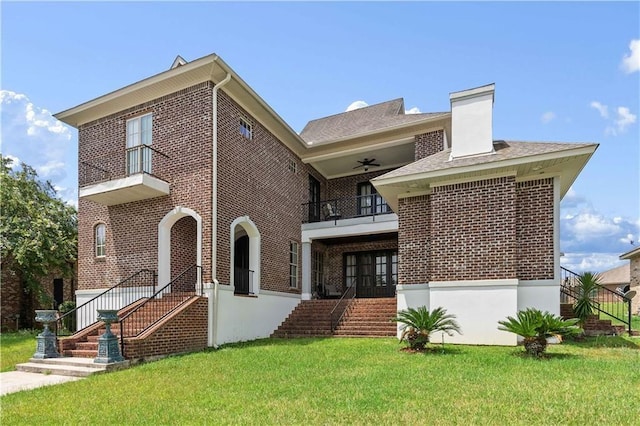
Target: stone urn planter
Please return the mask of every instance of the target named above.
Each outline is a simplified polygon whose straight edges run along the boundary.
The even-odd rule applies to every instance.
[[[98,338],[98,356],[94,360],[95,363],[111,363],[125,361],[120,352],[118,337],[111,332],[111,324],[118,322],[118,310],[97,310],[98,315],[97,320],[105,323],[106,332]]]
[[[49,324],[54,323],[57,318],[57,310],[36,310],[36,315],[35,320],[38,322],[43,324],[44,328],[42,332],[36,338],[37,342],[36,351],[33,357],[37,359],[56,358],[60,356],[57,349],[57,336],[49,330]]]

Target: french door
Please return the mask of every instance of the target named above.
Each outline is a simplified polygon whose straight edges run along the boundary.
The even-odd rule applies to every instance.
[[[374,251],[368,252],[348,253],[344,255],[344,279],[346,287],[356,286],[356,296],[360,298],[387,297],[391,297],[395,296],[395,290],[397,282],[397,266],[398,258],[396,250],[387,250],[383,251]]]

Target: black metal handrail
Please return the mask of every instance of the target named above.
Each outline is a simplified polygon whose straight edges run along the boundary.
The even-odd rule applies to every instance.
[[[303,207],[307,213],[305,223],[328,221],[332,221],[337,222],[337,220],[359,217],[372,217],[374,221],[376,216],[393,213],[389,206],[379,194],[372,194],[368,195],[360,195],[351,197],[337,198],[325,200],[318,202],[312,202],[304,203]]]
[[[629,333],[631,333],[631,300],[619,293],[611,290],[601,285],[597,285],[596,289],[590,298],[594,303],[594,306],[597,311],[617,320],[626,325]],[[576,289],[579,285],[579,274],[576,273],[566,268],[561,267],[562,274],[561,287],[561,302],[566,303],[572,303],[578,299],[581,294]]]
[[[331,332],[333,333],[343,317],[347,309],[351,302],[356,296],[356,286],[354,285],[347,288],[330,313],[331,327]]]
[[[201,266],[196,265],[192,265],[167,284],[154,293],[132,310],[119,319],[120,331],[120,342],[122,354],[124,351],[124,338],[137,336],[167,316],[194,296],[201,296],[203,292],[201,281]],[[161,301],[166,303],[150,303],[153,301]]]
[[[238,267],[234,267],[234,290],[235,294],[247,294],[249,295],[254,294],[254,271],[246,268]]]
[[[154,294],[156,290],[157,278],[157,274],[153,271],[146,269],[142,269],[79,306],[59,317],[56,323],[56,334],[63,330],[73,333],[80,331],[96,323],[97,309],[120,309],[136,301]],[[81,322],[79,328],[77,323],[78,319]],[[66,324],[69,324],[71,329],[67,329]]]
[[[158,170],[165,170],[163,159],[170,159],[166,154],[150,145],[136,145],[136,146],[125,149],[124,156],[122,151],[113,151],[96,158],[92,158],[91,161],[81,161],[79,164],[79,186],[81,187],[138,174],[147,174],[162,179],[162,176],[158,174]],[[152,155],[157,152],[158,156]]]

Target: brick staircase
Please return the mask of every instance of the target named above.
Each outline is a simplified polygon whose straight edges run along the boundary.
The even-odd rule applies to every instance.
[[[283,337],[281,338],[295,337],[332,336],[331,327],[330,314],[335,305],[338,300],[306,300],[301,302],[270,337]]]
[[[587,336],[612,335],[620,335],[624,334],[625,330],[625,325],[612,325],[611,320],[607,320],[599,319],[596,315],[588,317],[586,321],[584,327],[584,334]]]
[[[161,299],[149,301],[134,313],[127,321],[127,327],[125,335],[135,335],[154,323],[169,311],[193,296],[193,293],[173,293],[164,295]],[[98,343],[98,339],[106,330],[103,323],[98,323],[67,338],[59,338],[59,352],[64,357],[97,358]],[[138,301],[122,309],[118,312],[118,316],[121,318],[140,305],[142,301]],[[118,337],[120,334],[120,324],[116,323],[111,326],[112,333]]]
[[[351,337],[392,337],[397,335],[397,324],[390,320],[397,315],[397,303],[396,298],[369,298],[367,299],[355,299],[345,314],[343,319],[334,332],[334,336]]]
[[[374,299],[353,299],[341,322],[332,334],[331,328],[330,313],[336,304],[337,300],[314,300],[302,301],[270,337],[296,337],[329,336],[356,337],[388,337],[396,335],[396,323],[389,320],[396,316],[396,298],[376,298]]]

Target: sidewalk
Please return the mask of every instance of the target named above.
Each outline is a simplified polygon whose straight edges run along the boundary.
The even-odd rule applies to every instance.
[[[70,381],[76,381],[82,379],[82,377],[74,377],[48,374],[34,373],[18,371],[12,371],[0,373],[0,396],[3,395],[20,391],[30,389],[62,383]]]

